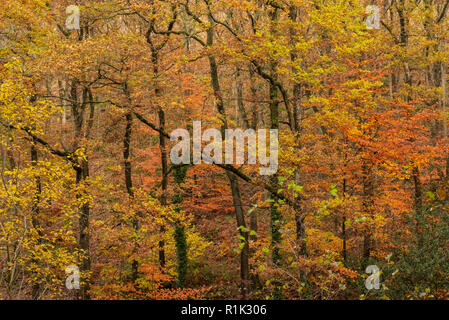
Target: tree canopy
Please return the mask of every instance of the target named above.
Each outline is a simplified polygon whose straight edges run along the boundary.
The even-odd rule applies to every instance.
[[[0,299],[447,299],[449,295],[449,144],[448,126],[449,0],[377,0],[373,1],[309,0],[1,0],[0,13]],[[236,162],[195,163],[213,132],[224,134],[214,148],[216,154],[235,143],[224,135],[225,130],[276,133],[276,171],[261,175],[260,165]],[[199,120],[204,134],[198,145],[186,143],[193,153],[190,163],[173,163],[171,155],[176,143],[172,133],[179,129],[193,137]],[[275,141],[258,137],[256,143],[249,138],[242,154],[246,160]],[[68,277],[80,279],[79,285],[66,285]],[[368,285],[374,276],[379,286]]]

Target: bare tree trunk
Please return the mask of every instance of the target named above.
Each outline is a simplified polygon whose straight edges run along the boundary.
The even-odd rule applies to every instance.
[[[166,196],[168,181],[168,167],[166,145],[166,138],[161,132],[159,136],[162,170],[162,174],[161,183],[162,193],[160,199],[162,205],[167,205],[167,200]],[[153,20],[150,27],[147,32],[147,43],[151,46],[152,61],[154,77],[157,78],[159,74],[159,51],[165,46],[166,42],[159,46],[155,46],[151,38],[151,36],[153,29],[153,24],[156,22]],[[165,268],[166,261],[165,252],[165,242],[162,238],[158,243],[159,251],[159,264],[161,269]],[[162,108],[160,106],[158,112],[160,127],[165,132],[165,114]],[[154,93],[157,100],[160,96],[160,92],[161,90],[157,82],[155,85]],[[161,226],[160,230],[162,236],[166,231],[164,226]],[[187,42],[188,45],[188,39]]]
[[[272,260],[275,265],[280,265],[281,261],[281,257],[279,245],[281,241],[280,224],[280,213],[277,207],[278,198],[275,194],[271,194],[270,209],[270,215],[271,219],[270,224],[271,232]],[[269,87],[269,105],[271,129],[278,130],[279,128],[279,112],[278,89],[276,85],[270,80]],[[276,70],[276,62],[271,60],[269,67],[270,71],[270,75],[272,79],[277,79]],[[270,184],[273,190],[278,190],[278,175],[275,174],[270,177]],[[270,19],[273,24],[277,22],[278,18],[278,9],[273,7],[270,12]]]
[[[448,113],[447,106],[448,102],[447,101],[448,97],[447,86],[447,71],[445,62],[441,62],[441,79],[443,91],[442,96],[442,103],[443,125],[443,139],[447,139],[449,137],[448,134],[448,126],[447,121]],[[449,150],[446,156],[446,178],[449,178]]]
[[[162,190],[161,199],[161,203],[163,206],[167,205],[167,197],[166,192],[167,194],[168,176],[168,163],[166,147],[166,138],[161,132],[159,136],[160,140],[161,163],[162,165],[162,175],[161,186]],[[165,251],[164,249],[165,243],[163,239],[159,241],[159,261],[161,268],[165,268]],[[160,108],[158,113],[159,117],[160,128],[165,131],[165,115],[164,111]],[[162,235],[166,231],[163,225],[160,230]]]
[[[343,259],[345,266],[347,262],[347,244],[346,225],[346,214],[344,213],[342,218],[342,222],[341,226],[342,230],[343,248]],[[347,184],[346,179],[343,179],[343,197],[346,198],[346,194]]]
[[[90,242],[89,235],[89,225],[90,205],[88,202],[84,202],[81,208],[79,222],[79,246],[83,253],[80,269],[81,273],[86,273],[90,272],[90,257],[89,246]],[[79,166],[75,166],[76,176],[76,184],[79,185],[86,182],[89,176],[89,165],[88,160],[82,160]],[[90,279],[84,279],[80,289],[80,297],[82,300],[86,300],[90,299],[89,291],[90,287]],[[78,199],[82,197],[82,195],[78,195]]]
[[[247,227],[245,221],[240,192],[239,183],[236,176],[234,174],[227,171],[226,173],[230,183],[237,223],[240,230],[240,234],[243,238],[244,245],[241,251],[240,273],[241,277],[241,291],[244,298],[246,297],[247,291],[247,285],[249,278],[249,248]],[[211,78],[211,82],[216,103],[217,110],[223,123],[221,129],[223,137],[227,126],[227,118],[220,86],[217,63],[214,56],[209,55],[209,61]],[[214,24],[213,19],[209,16],[209,21],[211,25],[207,32],[207,46],[210,47],[213,45],[214,31]]]
[[[125,175],[125,184],[128,195],[130,199],[134,199],[134,192],[132,178],[132,164],[130,160],[130,152],[132,129],[133,118],[131,111],[125,115],[126,124],[123,142],[124,173]],[[131,267],[131,281],[135,284],[137,280],[138,276],[138,272],[139,264],[137,259],[133,259]],[[132,225],[134,232],[137,232],[139,228],[138,220],[137,217],[133,217],[132,221]],[[133,254],[137,253],[138,249],[138,243],[139,242],[135,241],[133,249]]]
[[[40,210],[39,207],[41,194],[42,190],[42,186],[40,176],[36,176],[35,180],[36,182],[36,193],[33,201],[32,212],[32,223],[33,227],[36,231],[38,236],[38,242],[37,240],[38,246],[41,242],[42,232],[40,226],[38,218]],[[36,141],[33,140],[31,147],[31,160],[32,166],[36,168],[38,164],[38,152],[36,146]],[[32,286],[32,300],[38,300],[40,295],[40,287],[39,282],[34,282]]]
[[[300,84],[294,81],[293,86],[292,104],[293,114],[290,125],[291,129],[296,135],[297,140],[299,144],[301,133],[301,122],[304,117],[304,112],[301,106],[302,93]],[[296,234],[296,247],[298,255],[307,255],[307,250],[305,240],[306,236],[305,217],[302,208],[302,199],[299,194],[296,201],[298,209],[295,210]],[[292,4],[289,9],[289,17],[292,22],[296,22],[298,17],[298,8]],[[300,168],[295,168],[295,175],[294,179],[297,186],[301,185],[301,179]],[[290,29],[290,40],[293,45],[297,42],[294,30]],[[293,66],[296,62],[297,56],[296,51],[292,51],[290,58]],[[297,72],[296,68],[292,67],[293,73]],[[302,146],[298,145],[298,150]]]
[[[373,195],[374,189],[372,173],[372,169],[368,163],[363,159],[362,169],[363,197],[363,203],[364,213],[366,216],[368,222],[373,215],[373,205],[374,207]],[[364,267],[366,267],[372,251],[373,246],[372,241],[372,232],[369,227],[366,227],[363,234],[363,242],[362,265]]]
[[[79,83],[77,80],[73,80],[71,86],[70,95],[73,118],[74,122],[75,138],[72,149],[78,150],[83,137],[84,115],[87,105],[90,104],[90,113],[86,128],[84,135],[84,139],[89,139],[93,123],[94,111],[93,99],[91,91],[87,88],[83,88],[82,93],[81,104],[79,100],[77,87]],[[80,289],[80,298],[84,300],[90,299],[89,291],[90,285],[90,279],[85,275],[90,273],[89,230],[90,202],[85,201],[80,208],[79,227],[79,247],[83,253],[80,271],[85,277],[82,281]],[[77,159],[77,163],[73,165],[76,175],[76,182],[77,186],[88,182],[89,174],[89,163],[88,156],[84,154],[84,157]],[[83,197],[82,193],[77,195],[78,200]]]

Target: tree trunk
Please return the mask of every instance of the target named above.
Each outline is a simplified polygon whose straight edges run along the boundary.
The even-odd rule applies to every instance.
[[[39,207],[40,200],[42,189],[41,181],[40,176],[35,177],[36,183],[36,193],[33,201],[32,212],[32,223],[33,227],[36,231],[38,238],[37,244],[39,245],[41,242],[42,232],[40,226],[39,220],[38,219],[40,210]],[[36,141],[33,141],[31,147],[31,158],[32,166],[36,168],[38,164],[38,152],[36,146]],[[32,300],[38,300],[40,293],[40,287],[39,282],[34,282],[32,286]]]
[[[161,132],[159,136],[160,142],[161,161],[162,169],[162,173],[161,184],[162,192],[160,200],[163,206],[167,205],[167,197],[166,192],[167,194],[168,176],[168,164],[166,146],[166,138]],[[165,268],[165,251],[164,249],[165,243],[163,239],[159,241],[159,261],[161,269]],[[165,115],[164,111],[160,108],[158,113],[159,117],[160,128],[165,131]],[[162,235],[166,232],[165,227],[162,225],[160,230]]]
[[[85,275],[80,287],[80,298],[83,300],[90,300],[89,288],[90,290],[90,280],[88,275],[85,274],[90,273],[90,262],[89,241],[90,243],[89,234],[89,224],[90,206],[89,202],[85,202],[87,203],[83,203],[80,211],[79,226],[79,246],[82,251],[82,256],[80,272]],[[88,160],[81,160],[80,165],[75,167],[76,175],[76,183],[79,187],[79,185],[86,182],[89,176],[89,165]],[[77,198],[81,198],[83,196],[78,194]]]
[[[374,188],[372,176],[372,169],[370,165],[363,159],[362,169],[363,199],[363,203],[364,213],[366,217],[366,221],[370,222],[373,215],[373,208],[374,204],[373,197]],[[369,227],[370,226],[366,226],[363,235],[363,245],[362,262],[362,266],[365,268],[371,255],[372,247],[372,233]]]
[[[237,223],[240,230],[240,235],[243,237],[244,245],[241,251],[240,273],[241,277],[241,289],[242,295],[245,299],[247,292],[247,285],[249,278],[249,247],[247,229],[244,216],[240,192],[239,183],[236,176],[230,172],[226,172],[231,188]],[[209,60],[211,79],[211,83],[215,97],[217,110],[221,118],[223,124],[221,125],[222,136],[225,136],[225,131],[228,127],[227,122],[227,118],[220,86],[217,63],[214,56],[208,55]],[[214,31],[214,24],[213,19],[209,16],[209,21],[211,25],[207,32],[207,46],[210,47],[213,45]]]
[[[132,124],[133,120],[132,113],[128,112],[125,116],[126,124],[123,142],[124,173],[125,175],[125,184],[128,195],[130,199],[134,199],[134,194],[132,178],[132,164],[130,160],[130,156],[131,150],[130,150],[132,130]],[[131,266],[131,279],[132,283],[136,283],[138,276],[138,272],[139,264],[137,259],[133,259]],[[133,230],[137,233],[139,226],[137,217],[135,216],[132,220],[132,224]],[[136,254],[138,250],[138,243],[139,242],[135,241],[133,251],[134,254]]]

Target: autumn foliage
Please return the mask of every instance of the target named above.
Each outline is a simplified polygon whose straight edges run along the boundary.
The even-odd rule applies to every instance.
[[[380,0],[376,1],[304,0],[269,1],[251,0],[102,0],[1,0],[0,11],[0,299],[332,299],[449,299],[449,138],[448,125],[449,1]],[[171,132],[180,128],[193,132],[192,121],[202,121],[202,128],[279,129],[279,165],[276,175],[261,176],[257,165],[175,164],[170,161]],[[379,289],[369,291],[365,285],[368,265],[381,269]],[[380,29],[367,28],[367,4],[380,7]],[[67,266],[77,266],[80,271],[80,289],[66,288]],[[80,11],[80,29],[67,28],[67,6],[76,4]]]

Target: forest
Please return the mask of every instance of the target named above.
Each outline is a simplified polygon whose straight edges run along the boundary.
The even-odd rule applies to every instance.
[[[449,54],[449,0],[0,0],[0,300],[449,300],[449,107],[448,76]]]

